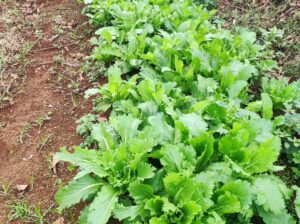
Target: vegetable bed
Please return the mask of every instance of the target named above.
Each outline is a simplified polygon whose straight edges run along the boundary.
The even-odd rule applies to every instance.
[[[254,32],[242,28],[234,32],[222,28],[222,22],[215,17],[215,12],[206,9],[195,0],[84,0],[86,7],[84,11],[97,30],[92,41],[95,46],[91,58],[101,65],[108,80],[106,84],[87,91],[86,97],[94,97],[94,112],[79,120],[78,133],[84,137],[83,143],[70,151],[64,148],[56,155],[57,159],[70,163],[79,168],[79,172],[70,183],[59,191],[56,196],[60,211],[82,201],[88,202],[81,214],[79,223],[104,224],[112,217],[128,224],[204,224],[243,223],[290,224],[299,222],[300,210],[300,186],[287,184],[275,173],[286,168],[275,164],[279,157],[288,158],[296,177],[300,163],[299,136],[300,81],[290,83],[284,78],[269,78],[267,72],[278,67]],[[109,114],[109,120],[104,120],[99,115]]]

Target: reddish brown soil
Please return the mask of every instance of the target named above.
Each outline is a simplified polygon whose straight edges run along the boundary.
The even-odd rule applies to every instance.
[[[28,57],[31,63],[26,69],[25,80],[20,91],[15,96],[13,104],[0,110],[0,149],[0,190],[2,184],[10,184],[11,194],[7,197],[0,196],[0,223],[12,223],[8,221],[8,212],[7,205],[14,200],[24,200],[30,205],[40,205],[44,210],[55,205],[53,198],[60,185],[60,181],[65,182],[71,174],[62,167],[58,167],[56,175],[51,168],[51,160],[54,153],[62,146],[71,146],[80,143],[80,139],[76,134],[76,126],[75,121],[84,114],[91,111],[91,106],[84,102],[82,94],[89,86],[88,82],[83,79],[80,70],[85,52],[89,54],[88,37],[83,35],[86,24],[86,19],[80,15],[81,7],[73,0],[21,0],[17,6],[25,14],[27,19],[34,24],[38,24],[42,33],[42,38],[38,39],[33,35],[35,29],[23,31],[27,41],[36,42]],[[45,122],[40,129],[35,122],[38,118],[47,114],[51,112],[51,119]],[[60,217],[52,211],[45,219],[45,223],[51,223]],[[22,144],[20,140],[20,131],[29,123],[30,127],[26,132]],[[45,136],[51,136],[49,142],[40,150],[39,145]],[[23,192],[16,192],[15,185],[28,185],[28,189]],[[65,223],[72,223],[71,217],[64,217]],[[70,87],[70,83],[76,83],[80,85],[74,89]],[[76,30],[78,31],[75,36],[69,35]],[[62,32],[55,31],[58,26]],[[15,223],[25,223],[25,221],[16,221]],[[57,48],[58,44],[63,47]],[[76,98],[76,105],[73,104]]]

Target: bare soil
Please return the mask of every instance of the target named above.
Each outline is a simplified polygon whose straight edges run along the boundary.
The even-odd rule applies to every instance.
[[[0,35],[0,43],[13,43],[8,40],[18,40],[13,45],[14,50],[5,56],[10,57],[14,56],[21,51],[24,43],[31,47],[21,60],[14,60],[14,64],[10,63],[5,67],[5,74],[13,74],[17,71],[21,71],[14,80],[9,76],[1,83],[3,89],[7,84],[15,83],[9,88],[10,100],[0,105],[0,190],[5,186],[9,186],[9,195],[0,195],[0,223],[24,223],[29,220],[9,221],[12,211],[8,208],[12,203],[20,201],[26,202],[30,206],[39,206],[45,211],[50,208],[44,219],[44,223],[52,223],[61,218],[67,223],[72,223],[74,218],[72,212],[59,215],[53,210],[56,206],[53,198],[55,193],[60,186],[70,178],[71,172],[67,171],[65,167],[60,164],[53,166],[53,155],[62,146],[70,146],[79,144],[81,140],[76,134],[76,120],[86,113],[91,112],[91,105],[83,101],[83,93],[90,85],[83,77],[81,66],[85,56],[90,52],[88,26],[86,19],[81,14],[81,6],[74,0],[12,0],[0,3],[0,32],[12,35],[11,37]],[[19,185],[29,185],[25,190],[19,191],[15,188]],[[16,12],[8,19],[3,19],[5,14],[12,11]]]

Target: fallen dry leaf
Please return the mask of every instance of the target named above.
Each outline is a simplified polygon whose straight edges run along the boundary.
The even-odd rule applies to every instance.
[[[56,175],[57,173],[57,165],[59,162],[58,158],[57,160],[56,157],[53,156],[52,161],[52,167],[51,165],[52,170]]]
[[[28,187],[27,183],[26,185],[16,185],[16,187],[15,187],[17,191],[21,192],[26,190]]]
[[[52,223],[55,224],[64,224],[64,217],[63,219],[62,217],[58,219],[54,222]]]

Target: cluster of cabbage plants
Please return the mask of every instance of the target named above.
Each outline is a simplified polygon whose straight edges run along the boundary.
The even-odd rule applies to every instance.
[[[84,138],[84,142],[71,152],[65,149],[56,154],[57,158],[78,167],[79,171],[72,181],[57,193],[56,198],[60,211],[82,201],[88,202],[81,215],[78,223],[105,224],[112,217],[128,224],[196,224],[251,223],[260,218],[267,224],[294,224],[297,220],[288,213],[286,205],[293,195],[294,191],[298,192],[295,202],[297,215],[300,215],[300,190],[295,185],[292,191],[279,177],[272,173],[285,168],[274,165],[282,151],[281,128],[285,121],[285,116],[277,115],[278,111],[299,106],[299,81],[289,84],[281,80],[265,78],[261,81],[261,75],[276,67],[276,62],[268,59],[264,51],[264,46],[257,41],[256,34],[245,29],[233,33],[223,28],[219,22],[212,19],[215,11],[208,11],[193,0],[84,0],[86,7],[84,11],[97,30],[92,41],[95,47],[91,57],[96,61],[104,63],[107,83],[86,92],[86,97],[94,96],[94,113],[83,117],[79,122],[78,131]],[[106,121],[101,119],[99,115],[110,113]]]

